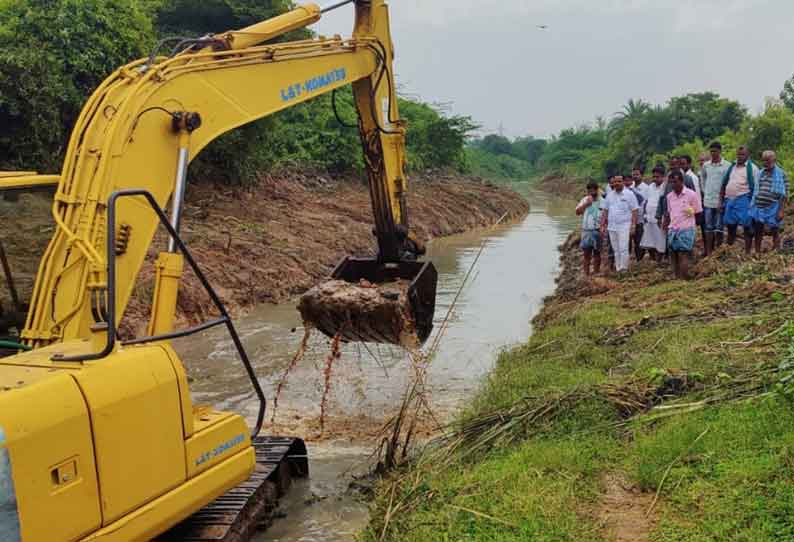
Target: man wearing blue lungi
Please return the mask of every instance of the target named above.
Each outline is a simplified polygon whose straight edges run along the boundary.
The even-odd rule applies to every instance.
[[[728,169],[723,179],[720,195],[720,200],[723,211],[723,222],[728,230],[727,244],[732,246],[736,239],[738,226],[742,226],[745,240],[745,251],[748,255],[752,249],[753,224],[749,214],[753,195],[755,191],[755,182],[760,172],[758,168],[749,158],[749,150],[744,146],[740,146],[737,150],[737,159]]]
[[[762,242],[765,230],[769,230],[773,238],[773,250],[780,250],[780,228],[782,224],[787,196],[787,187],[788,183],[785,171],[776,164],[776,155],[774,151],[769,150],[764,152],[762,156],[764,168],[760,173],[753,193],[749,215],[754,227],[755,251],[761,253]]]

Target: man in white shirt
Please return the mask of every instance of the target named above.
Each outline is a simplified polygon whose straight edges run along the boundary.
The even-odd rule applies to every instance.
[[[656,217],[656,212],[665,191],[665,169],[661,166],[656,166],[653,171],[653,183],[649,185],[645,207],[645,216],[644,233],[641,240],[640,246],[644,249],[651,251],[651,255],[657,263],[661,263],[663,257],[666,251],[666,236],[659,222]]]
[[[641,176],[638,170],[634,169],[630,174],[624,175],[623,179],[624,183],[624,188],[633,192],[637,200],[639,208],[639,215],[635,230],[630,236],[629,247],[630,255],[634,255],[638,263],[643,258],[644,252],[640,246],[640,241],[643,235],[643,228],[642,211],[646,199],[645,192],[640,186],[640,181],[636,178]]]
[[[632,171],[632,175],[634,183],[634,188],[643,196],[646,200],[651,186],[644,177],[644,168],[641,166],[635,166]]]
[[[607,195],[602,204],[601,228],[603,233],[608,232],[610,241],[615,254],[615,267],[618,272],[628,271],[629,267],[629,237],[634,234],[638,219],[639,205],[636,197],[632,191],[624,188],[622,176],[616,175],[611,180],[612,191]]]

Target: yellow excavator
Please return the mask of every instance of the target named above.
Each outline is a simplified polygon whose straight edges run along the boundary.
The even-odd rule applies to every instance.
[[[378,251],[376,258],[346,258],[333,273],[333,278],[356,282],[410,281],[412,308],[419,338],[426,339],[432,325],[437,276],[432,264],[417,261],[422,251],[408,227],[404,163],[405,127],[398,114],[388,8],[384,0],[346,0],[324,9],[311,3],[248,28],[170,43],[170,55],[158,52],[122,67],[105,80],[87,101],[72,133],[60,176],[0,172],[0,196],[23,190],[53,187],[54,233],[40,262],[29,303],[17,300],[7,312],[0,348],[11,354],[0,358],[0,541],[7,542],[245,541],[260,522],[265,521],[292,477],[308,475],[307,450],[301,439],[261,436],[266,399],[228,313],[180,236],[188,164],[209,142],[231,129],[352,84],[370,189]],[[253,430],[242,416],[192,403],[185,367],[171,346],[171,341],[217,326],[227,326],[260,404]],[[147,336],[122,341],[117,330],[158,226],[168,232],[169,244],[154,262],[156,276]],[[178,286],[185,262],[195,272],[217,308],[218,318],[188,329],[174,330]],[[319,21],[325,11],[354,3],[355,23],[352,38],[321,37],[291,42],[275,42],[276,38]],[[5,280],[13,290],[10,267],[3,256]]]

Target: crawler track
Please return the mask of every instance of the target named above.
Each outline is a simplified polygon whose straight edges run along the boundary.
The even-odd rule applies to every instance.
[[[308,476],[308,463],[305,443],[299,439],[267,436],[254,439],[257,464],[255,471],[250,478],[214,501],[158,539],[164,542],[247,542],[255,532],[266,528],[270,525],[279,500],[289,488],[293,478],[304,478]]]

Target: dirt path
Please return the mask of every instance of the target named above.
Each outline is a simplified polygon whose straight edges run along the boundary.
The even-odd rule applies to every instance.
[[[603,525],[609,539],[615,542],[647,542],[655,522],[654,515],[649,516],[645,515],[653,502],[653,495],[642,492],[631,485],[621,473],[610,473],[603,476],[602,483],[604,493],[595,511],[597,520]]]

